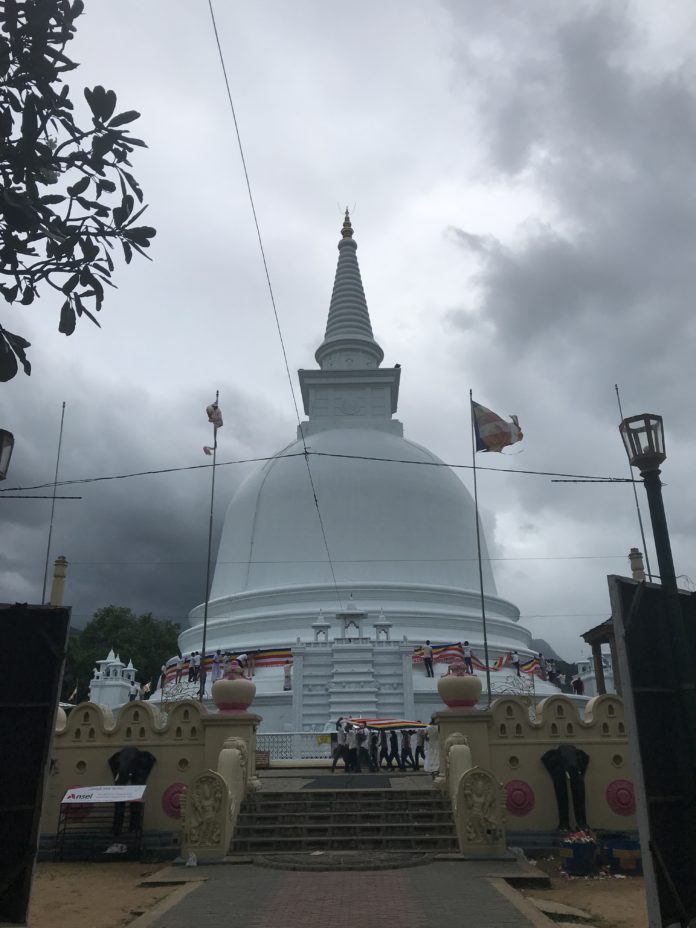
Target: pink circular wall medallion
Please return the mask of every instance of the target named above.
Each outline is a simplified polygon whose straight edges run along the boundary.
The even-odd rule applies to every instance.
[[[635,801],[634,788],[632,782],[624,779],[613,780],[607,787],[606,792],[606,800],[611,810],[617,814],[625,816],[632,815],[635,811]]]
[[[510,814],[518,816],[524,816],[530,813],[534,807],[535,803],[535,795],[533,790],[529,784],[521,780],[511,780],[505,785],[506,797],[506,809]]]
[[[182,814],[181,805],[181,798],[186,789],[186,784],[182,782],[174,782],[163,791],[161,802],[163,810],[168,816],[174,819],[180,819]]]

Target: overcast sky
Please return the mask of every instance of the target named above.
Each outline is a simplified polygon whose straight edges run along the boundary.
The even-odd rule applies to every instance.
[[[350,204],[373,327],[388,366],[403,365],[399,416],[408,435],[450,462],[470,462],[468,394],[502,414],[517,413],[526,438],[509,458],[479,455],[480,464],[626,477],[614,385],[619,382],[626,414],[653,411],[665,416],[668,456],[662,476],[677,573],[696,576],[696,516],[693,486],[696,313],[696,71],[692,48],[696,9],[689,0],[627,0],[621,3],[386,0],[339,5],[313,1],[216,2],[218,22],[291,370],[311,366],[325,327],[343,207]],[[34,372],[0,386],[0,425],[15,432],[16,446],[6,487],[52,480],[62,400],[67,401],[61,477],[66,479],[206,463],[201,448],[211,438],[203,409],[219,387],[226,426],[220,434],[220,460],[272,454],[292,439],[296,427],[206,0],[88,0],[69,54],[82,65],[69,76],[74,99],[98,82],[117,91],[119,107],[143,113],[133,128],[150,146],[135,153],[134,170],[150,204],[146,220],[159,230],[148,261],[119,266],[100,318],[102,329],[83,321],[70,339],[57,333],[59,305],[48,293],[33,307],[0,308],[2,323],[30,338]],[[479,490],[499,594],[519,605],[523,623],[571,660],[588,653],[578,635],[608,616],[607,573],[627,573],[627,549],[641,543],[629,485],[552,484],[546,477],[481,473]],[[80,485],[81,500],[57,502],[52,554],[70,559],[67,595],[78,625],[109,602],[185,622],[188,611],[204,598],[209,470]],[[1,600],[37,602],[41,595],[50,501],[2,500]],[[216,541],[227,502],[247,468],[235,465],[218,472]]]

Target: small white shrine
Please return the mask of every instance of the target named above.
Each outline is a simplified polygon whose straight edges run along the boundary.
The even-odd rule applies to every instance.
[[[112,708],[117,707],[128,701],[131,684],[135,682],[136,671],[130,659],[126,666],[117,654],[111,649],[105,659],[96,661],[96,665],[89,688],[89,700],[94,703]]]

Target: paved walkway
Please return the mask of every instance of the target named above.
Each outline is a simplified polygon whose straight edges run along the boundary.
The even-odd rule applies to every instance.
[[[504,894],[485,876],[503,873],[512,863],[435,861],[424,866],[374,872],[356,871],[301,872],[266,869],[249,864],[202,866],[187,873],[208,879],[150,924],[154,928],[222,928],[243,925],[247,928],[384,928],[387,924],[405,928],[441,928],[446,925],[474,928],[528,928],[541,923],[513,903],[514,893]]]

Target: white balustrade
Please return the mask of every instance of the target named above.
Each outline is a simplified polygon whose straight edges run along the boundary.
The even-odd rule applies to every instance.
[[[258,751],[269,751],[270,761],[330,759],[332,755],[331,737],[330,733],[313,732],[266,732],[257,734],[256,745]]]

